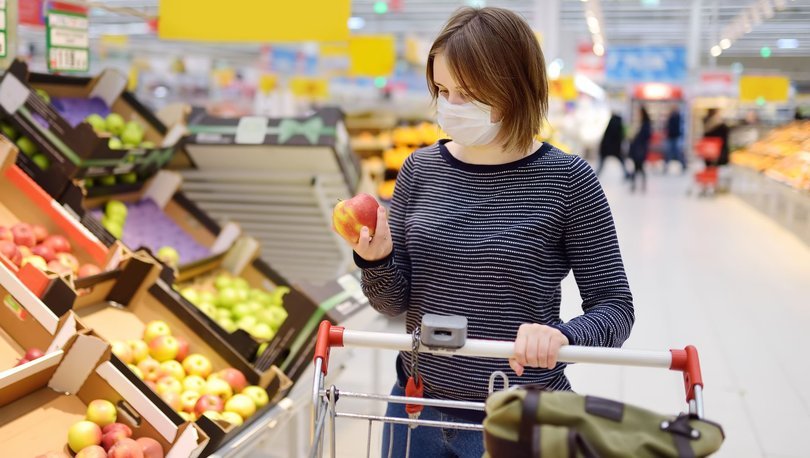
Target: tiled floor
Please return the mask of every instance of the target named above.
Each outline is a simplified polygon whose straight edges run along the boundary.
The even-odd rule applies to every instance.
[[[703,367],[707,417],[724,425],[727,439],[718,457],[810,457],[807,436],[810,432],[810,285],[810,247],[731,195],[711,198],[686,197],[689,177],[652,175],[648,194],[631,194],[622,184],[616,168],[607,168],[603,182],[614,212],[624,257],[635,298],[637,322],[626,348],[667,349],[693,344],[699,348]],[[673,414],[683,409],[679,375],[661,370],[578,365],[568,370],[576,391],[604,396]],[[335,384],[344,390],[374,391],[374,360],[378,356],[381,390],[388,390],[393,380],[393,354],[355,351]],[[339,423],[339,457],[366,456],[366,423]],[[579,314],[579,298],[575,282],[569,277],[563,285],[564,318]],[[402,332],[402,323],[368,315],[357,320],[368,329]],[[344,409],[379,413],[381,407],[345,402]],[[372,452],[377,452],[378,431],[373,432]]]

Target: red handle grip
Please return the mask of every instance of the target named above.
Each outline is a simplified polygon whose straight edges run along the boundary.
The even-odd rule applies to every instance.
[[[683,372],[684,387],[685,389],[687,402],[694,400],[695,396],[694,391],[695,386],[699,386],[704,387],[703,383],[698,353],[696,347],[690,345],[682,349],[676,349],[670,350],[672,357],[672,361],[670,369]]]
[[[331,347],[335,346],[339,347],[343,347],[343,337],[344,327],[334,326],[327,320],[323,320],[319,326],[315,346],[314,361],[320,358],[322,362],[321,369],[322,373],[326,375],[328,371],[328,362]]]

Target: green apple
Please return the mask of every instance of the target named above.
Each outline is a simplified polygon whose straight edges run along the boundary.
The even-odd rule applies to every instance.
[[[15,141],[18,137],[18,133],[14,127],[6,123],[0,122],[0,132],[5,136],[12,141]]]
[[[198,304],[195,304],[199,310],[205,314],[206,315],[212,317],[214,317],[217,309],[214,304],[210,303],[202,302]]]
[[[252,314],[252,311],[247,303],[241,303],[234,306],[232,310],[233,318],[239,320],[247,316]]]
[[[232,287],[242,290],[250,290],[250,286],[248,282],[243,278],[239,277],[235,277],[232,281]]]
[[[261,312],[260,317],[264,320],[262,321],[266,323],[275,330],[278,330],[286,319],[289,313],[282,307],[270,307]]]
[[[266,308],[265,307],[262,303],[254,301],[247,301],[249,302],[245,302],[252,315],[253,314],[257,314],[260,310],[261,311]]]
[[[205,290],[201,290],[200,292],[199,290],[199,298],[200,302],[206,302],[213,303],[217,302],[217,299],[215,294],[210,291]]]
[[[167,336],[171,335],[171,330],[168,324],[161,320],[156,320],[148,323],[145,328],[143,336],[143,340],[148,344],[152,342],[151,341],[160,336]]]
[[[116,180],[114,175],[108,175],[110,176],[106,176],[98,178],[98,182],[99,186],[107,186],[105,187],[113,186],[116,184]]]
[[[252,385],[242,390],[241,394],[243,394],[251,398],[258,409],[263,407],[268,404],[269,398],[267,392],[262,388],[258,386]]]
[[[160,248],[157,252],[157,258],[168,265],[172,267],[177,267],[179,264],[180,258],[179,254],[175,248],[169,246],[165,246]]]
[[[127,125],[121,135],[121,138],[124,143],[127,144],[133,145],[134,148],[140,145],[143,139],[143,132],[137,124],[131,122],[127,124]]]
[[[16,143],[17,147],[19,148],[22,153],[29,157],[32,157],[39,152],[38,148],[33,142],[33,141],[28,138],[23,136],[18,139]]]
[[[123,202],[116,200],[111,200],[106,203],[105,209],[105,214],[112,219],[123,221],[126,219],[128,212],[127,206]]]
[[[45,155],[41,153],[33,154],[32,160],[41,170],[45,171],[49,169],[51,164],[49,158]]]
[[[120,115],[116,113],[112,113],[107,116],[106,121],[106,127],[108,131],[114,135],[121,135],[125,128],[126,124],[124,118]]]
[[[101,116],[97,114],[91,114],[85,118],[85,121],[89,123],[94,130],[94,131],[98,133],[102,133],[106,132],[106,123],[105,119]]]
[[[128,184],[132,184],[137,183],[138,179],[137,173],[133,172],[129,172],[131,173],[124,174],[119,176],[118,179],[121,183]]]
[[[219,290],[218,302],[221,307],[225,307],[230,308],[236,305],[239,301],[239,296],[237,290],[229,287]]]
[[[50,103],[51,99],[49,94],[45,91],[45,90],[37,88],[39,89],[35,89],[36,94],[43,100],[47,103]]]
[[[195,288],[191,287],[188,287],[181,289],[180,294],[190,302],[194,304],[201,302],[199,293]]]
[[[223,319],[218,321],[218,324],[226,331],[230,333],[231,333],[235,332],[238,328],[238,327],[235,322],[231,319]]]
[[[108,140],[108,147],[112,150],[117,150],[124,149],[124,145],[122,141],[118,138],[117,137],[113,137]]]
[[[257,323],[252,329],[251,335],[258,339],[264,340],[268,340],[272,339],[274,335],[274,331],[268,324],[264,323]]]
[[[231,288],[233,283],[231,276],[226,273],[220,273],[215,279],[214,284],[217,290],[222,290],[227,288]]]
[[[250,332],[257,323],[257,319],[252,316],[245,316],[240,319],[237,322],[238,327],[247,331]]]
[[[154,142],[148,141],[143,141],[140,145],[141,148],[148,149],[152,149],[156,148],[156,146]]]
[[[244,302],[248,301],[249,297],[249,290],[247,289],[242,289],[234,288],[237,294],[238,302]]]
[[[269,346],[269,342],[263,342],[259,347],[256,353],[256,357],[258,358],[262,356],[264,352],[267,348]]]
[[[223,320],[230,319],[232,318],[232,314],[230,310],[229,309],[221,308],[217,308],[213,318],[218,321]]]

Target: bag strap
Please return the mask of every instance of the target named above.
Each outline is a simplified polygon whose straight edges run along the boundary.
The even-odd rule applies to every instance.
[[[678,454],[679,458],[695,458],[695,454],[690,441],[696,440],[700,438],[700,432],[696,429],[692,428],[689,422],[693,417],[688,414],[682,414],[672,421],[666,421],[661,424],[661,429],[670,433],[673,439],[674,444]]]
[[[519,427],[518,442],[523,449],[528,451],[534,449],[534,444],[539,442],[539,437],[535,437],[535,426],[537,422],[537,414],[540,398],[540,390],[532,389],[527,389],[525,398],[522,404],[521,419]]]
[[[569,428],[568,439],[569,458],[577,458],[577,452],[581,453],[584,458],[600,458],[598,453],[575,428]]]

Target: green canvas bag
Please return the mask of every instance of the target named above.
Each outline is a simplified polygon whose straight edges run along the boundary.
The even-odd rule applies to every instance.
[[[611,457],[704,457],[718,450],[724,439],[722,428],[717,424],[686,414],[673,418],[619,402],[591,396],[584,396],[571,392],[546,392],[536,389],[523,388],[497,392],[491,395],[486,402],[486,417],[484,424],[485,458],[560,457],[606,458]]]

